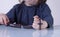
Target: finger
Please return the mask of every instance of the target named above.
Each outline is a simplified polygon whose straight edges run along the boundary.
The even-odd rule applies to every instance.
[[[39,21],[41,19],[35,18],[34,21]]]
[[[2,17],[0,19],[0,24],[4,24]]]
[[[35,27],[40,26],[36,23],[32,23],[34,24],[31,26]]]
[[[39,29],[39,25],[36,24],[31,26],[35,29]]]
[[[6,21],[6,23],[10,22],[8,17],[5,15]]]
[[[40,23],[40,20],[38,19],[34,19],[34,21],[32,22],[36,23]]]
[[[8,24],[7,23],[6,17],[3,17],[3,20],[4,24]]]
[[[37,16],[32,17],[34,18],[38,18],[40,16],[35,15]]]
[[[40,21],[33,21],[33,23],[40,23]]]
[[[43,23],[41,27],[43,28],[47,28],[48,25],[46,21],[41,22]]]
[[[10,22],[8,17],[6,15],[6,20],[8,24]]]
[[[38,17],[34,17],[34,20],[39,20],[41,19],[37,16]]]

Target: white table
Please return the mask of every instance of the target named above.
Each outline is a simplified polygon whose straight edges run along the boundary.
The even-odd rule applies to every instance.
[[[55,28],[53,29],[48,29],[38,30],[30,29],[18,28],[8,27],[1,25],[0,28],[0,37],[60,37],[60,26],[53,27]]]

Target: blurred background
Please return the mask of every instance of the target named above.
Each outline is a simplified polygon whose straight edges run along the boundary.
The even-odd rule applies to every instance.
[[[59,13],[60,15],[59,11],[60,13],[60,3],[59,5],[60,1],[60,0],[47,0],[47,4],[48,4],[52,12],[51,12],[54,19],[54,26],[59,25],[60,25],[60,18]],[[0,0],[0,13],[3,13],[5,14],[16,4],[20,2],[17,0]],[[23,0],[21,0],[21,1],[22,1]]]

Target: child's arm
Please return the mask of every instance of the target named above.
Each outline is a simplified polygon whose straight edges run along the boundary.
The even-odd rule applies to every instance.
[[[53,26],[53,19],[50,8],[49,7],[46,3],[44,7],[43,5],[44,8],[42,14],[43,20],[45,20],[48,24],[48,28],[52,28]]]
[[[10,21],[10,23],[12,23],[16,22],[16,12],[18,11],[16,11],[20,5],[19,4],[15,4],[17,5],[13,6],[13,8],[6,14]]]
[[[15,5],[7,14],[0,14],[0,24],[3,24],[8,25],[8,23],[12,23],[15,22],[16,18],[16,9],[21,5],[19,4]]]
[[[46,21],[48,23],[48,27],[46,28],[52,28],[53,26],[53,19],[50,8],[49,7],[47,4],[42,4],[42,7],[39,8],[39,10],[42,10],[36,14],[41,18],[41,19]]]
[[[43,23],[42,28],[47,28],[45,27],[50,28],[54,27],[53,26],[53,18],[51,14],[51,11],[47,4],[45,4],[41,7],[43,7],[42,10],[41,15],[40,15],[40,11],[37,15],[38,15],[41,16],[42,18],[42,20],[41,22]],[[39,20],[40,19],[41,19],[40,17],[38,19],[35,19],[38,20],[38,21],[34,21],[36,22],[34,23],[33,21],[33,26],[32,24],[33,28],[35,28],[39,29],[39,25],[37,24],[39,21]],[[40,8],[40,10],[41,10],[41,9]]]

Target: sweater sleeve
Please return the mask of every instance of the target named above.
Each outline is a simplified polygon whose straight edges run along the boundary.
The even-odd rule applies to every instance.
[[[45,5],[42,13],[43,17],[42,15],[44,21],[45,20],[48,24],[48,28],[53,27],[53,19],[50,8],[49,7],[46,3]]]
[[[16,22],[16,16],[15,18],[16,14],[15,16],[16,12],[16,8],[20,5],[19,4],[15,4],[17,5],[14,5],[12,9],[6,14],[10,21],[10,23],[12,23]]]

